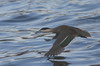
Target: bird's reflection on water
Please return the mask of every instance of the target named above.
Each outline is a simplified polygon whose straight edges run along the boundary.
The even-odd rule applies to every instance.
[[[71,63],[68,63],[64,61],[51,61],[53,64],[53,66],[67,66]]]
[[[65,61],[60,61],[61,60],[65,59],[66,58],[61,56],[57,56],[55,57],[47,59],[54,64],[52,65],[55,66],[67,66],[71,63],[69,63]],[[59,61],[57,61],[58,59]]]

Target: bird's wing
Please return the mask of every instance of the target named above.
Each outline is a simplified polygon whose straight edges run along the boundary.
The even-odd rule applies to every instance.
[[[76,34],[71,34],[73,35],[68,35],[60,44],[61,47],[65,47],[78,35]]]
[[[60,54],[64,49],[65,45],[66,47],[76,35],[74,37],[72,34],[72,36],[67,33],[60,33],[57,38],[57,39],[50,50],[44,55],[47,56],[52,56]],[[68,42],[67,43],[67,41],[68,41]]]

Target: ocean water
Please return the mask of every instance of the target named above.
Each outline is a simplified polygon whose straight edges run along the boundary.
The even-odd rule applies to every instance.
[[[0,66],[100,66],[100,0],[0,0]],[[46,39],[50,39],[55,35],[53,34],[35,34],[35,32],[44,27],[48,27],[53,28],[58,26],[60,25],[67,25],[77,27],[87,31],[91,34],[92,37],[87,38],[83,38],[77,37],[67,46],[65,51],[61,54],[56,57],[48,59],[47,57],[44,57],[44,55],[50,48],[54,42],[56,40],[48,41],[44,40]]]

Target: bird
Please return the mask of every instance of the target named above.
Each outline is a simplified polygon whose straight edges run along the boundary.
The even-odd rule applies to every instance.
[[[59,26],[54,28],[50,28],[46,27],[40,29],[39,32],[51,32],[57,34],[52,38],[55,39],[56,39],[50,50],[47,52],[46,52],[44,56],[48,56],[46,57],[51,56],[57,56],[57,55],[62,53],[67,45],[76,37],[80,37],[84,38],[91,37],[90,33],[86,31],[79,28],[66,25],[61,25]]]

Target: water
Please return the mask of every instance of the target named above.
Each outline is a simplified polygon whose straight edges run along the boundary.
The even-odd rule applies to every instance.
[[[0,0],[0,66],[100,66],[100,0],[49,0],[25,0]],[[90,33],[92,37],[86,39],[78,37],[76,38],[67,46],[65,51],[57,57],[51,59],[47,59],[49,58],[43,56],[50,48],[52,45],[54,41],[46,41],[43,39],[51,39],[53,35],[51,34],[41,34],[35,35],[35,32],[39,30],[40,28],[45,27],[56,27],[60,25],[67,25],[77,27],[85,30],[89,32],[91,32]]]

